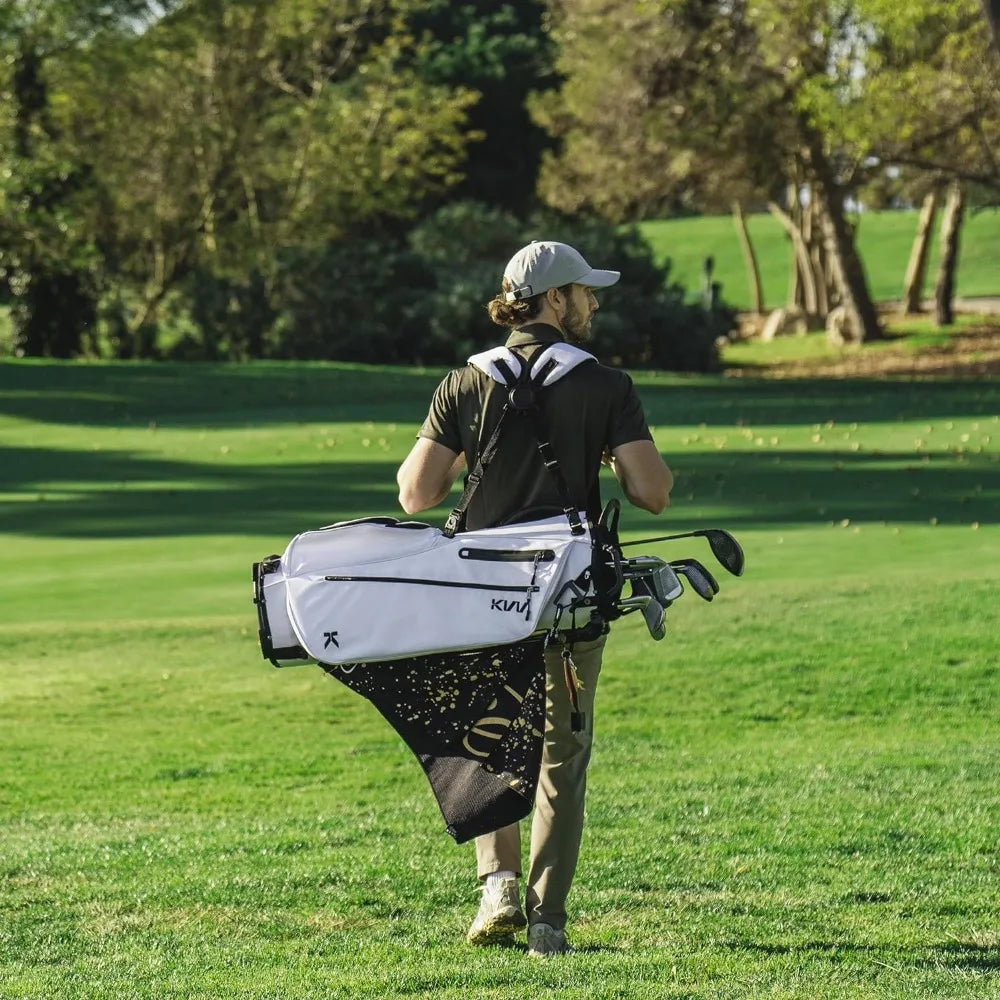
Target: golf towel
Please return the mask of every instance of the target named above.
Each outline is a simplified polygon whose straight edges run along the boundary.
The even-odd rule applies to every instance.
[[[350,665],[321,664],[327,673],[373,703],[417,757],[426,774],[445,821],[447,832],[459,843],[516,822],[528,814],[533,806],[542,753],[545,705],[545,668],[542,641],[533,640],[480,650],[435,654],[386,662]]]

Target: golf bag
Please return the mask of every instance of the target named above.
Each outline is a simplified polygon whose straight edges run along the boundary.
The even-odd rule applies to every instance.
[[[562,342],[541,350],[531,365],[503,346],[472,357],[469,362],[508,389],[509,397],[497,425],[468,478],[462,497],[443,529],[388,517],[363,518],[296,535],[281,556],[270,556],[253,566],[254,592],[262,654],[277,666],[310,662],[333,664],[389,661],[407,657],[514,643],[547,631],[594,593],[594,541],[585,517],[569,499],[568,490],[535,406],[535,394],[594,356]],[[532,419],[542,458],[555,477],[565,516],[468,532],[460,531],[467,505],[496,452],[504,421],[511,410]],[[603,605],[609,613],[620,581],[599,570],[598,577],[605,581]]]
[[[579,595],[589,593],[592,547],[588,531],[575,535],[563,517],[447,536],[442,530],[423,523],[376,517],[341,523],[294,537],[281,557],[271,556],[254,566],[254,585],[262,652],[276,667],[307,662],[334,664],[381,662],[428,654],[510,644],[547,631]]]

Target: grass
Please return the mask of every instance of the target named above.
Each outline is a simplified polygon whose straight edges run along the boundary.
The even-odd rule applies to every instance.
[[[747,367],[773,371],[789,363],[816,363],[833,362],[849,358],[868,360],[874,368],[880,355],[900,352],[914,356],[955,345],[963,335],[973,334],[1000,340],[1000,315],[955,315],[954,324],[941,328],[928,316],[910,317],[884,316],[885,339],[861,344],[847,344],[839,347],[831,344],[825,331],[778,337],[768,343],[755,338],[735,342],[725,345],[722,351],[723,364],[730,368]]]
[[[668,641],[654,646],[632,619],[616,627],[602,680],[584,854],[572,900],[575,956],[539,963],[518,950],[471,950],[461,938],[476,906],[471,848],[450,843],[418,766],[369,705],[312,667],[275,671],[258,658],[248,565],[302,528],[393,508],[392,472],[409,445],[439,373],[337,365],[161,366],[0,362],[0,489],[7,570],[0,585],[0,998],[268,998],[987,997],[1000,988],[1000,936],[996,924],[996,789],[1000,771],[995,606],[1000,570],[999,394],[994,382],[775,381],[636,375],[659,445],[677,472],[674,506],[664,520],[628,511],[629,537],[720,523],[736,530],[747,552],[747,575],[728,579],[712,607],[686,596],[671,609]],[[708,558],[693,542],[668,551]]]
[[[712,256],[715,262],[715,279],[721,282],[724,301],[741,309],[751,308],[751,292],[733,222],[730,216],[706,216],[645,222],[640,227],[659,259],[668,258],[672,261],[671,278],[680,282],[693,295],[702,287],[704,258]],[[918,211],[865,212],[860,218],[858,232],[859,247],[875,301],[888,301],[900,299],[911,245],[916,232]],[[961,237],[956,293],[960,297],[1000,296],[1000,209],[988,209],[967,215]],[[778,222],[767,213],[748,216],[748,228],[757,253],[766,307],[775,308],[786,303],[790,263],[790,244]],[[934,232],[924,294],[932,295],[939,253],[938,232]]]

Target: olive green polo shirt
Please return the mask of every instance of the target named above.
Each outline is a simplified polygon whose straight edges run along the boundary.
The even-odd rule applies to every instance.
[[[539,404],[553,450],[565,478],[571,499],[594,519],[600,511],[599,471],[603,452],[635,440],[653,440],[630,375],[594,362],[585,362],[539,393]],[[505,416],[497,453],[487,469],[467,511],[465,529],[470,530],[559,513],[563,509],[553,475],[542,462],[530,421],[513,410]],[[435,391],[427,417],[418,434],[466,456],[467,469],[474,469],[480,449],[487,443],[499,419],[506,397],[506,389],[470,364],[449,373]],[[564,339],[558,329],[545,323],[535,323],[513,331],[505,344],[530,360],[540,349]]]

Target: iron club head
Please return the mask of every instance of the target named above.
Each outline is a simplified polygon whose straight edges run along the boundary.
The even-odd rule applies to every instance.
[[[691,567],[701,575],[707,582],[714,594],[718,594],[720,589],[717,581],[714,576],[699,560],[691,558],[672,560],[671,564],[679,573],[683,567]]]
[[[643,615],[651,637],[656,641],[662,640],[666,633],[666,610],[652,597],[643,609]]]

